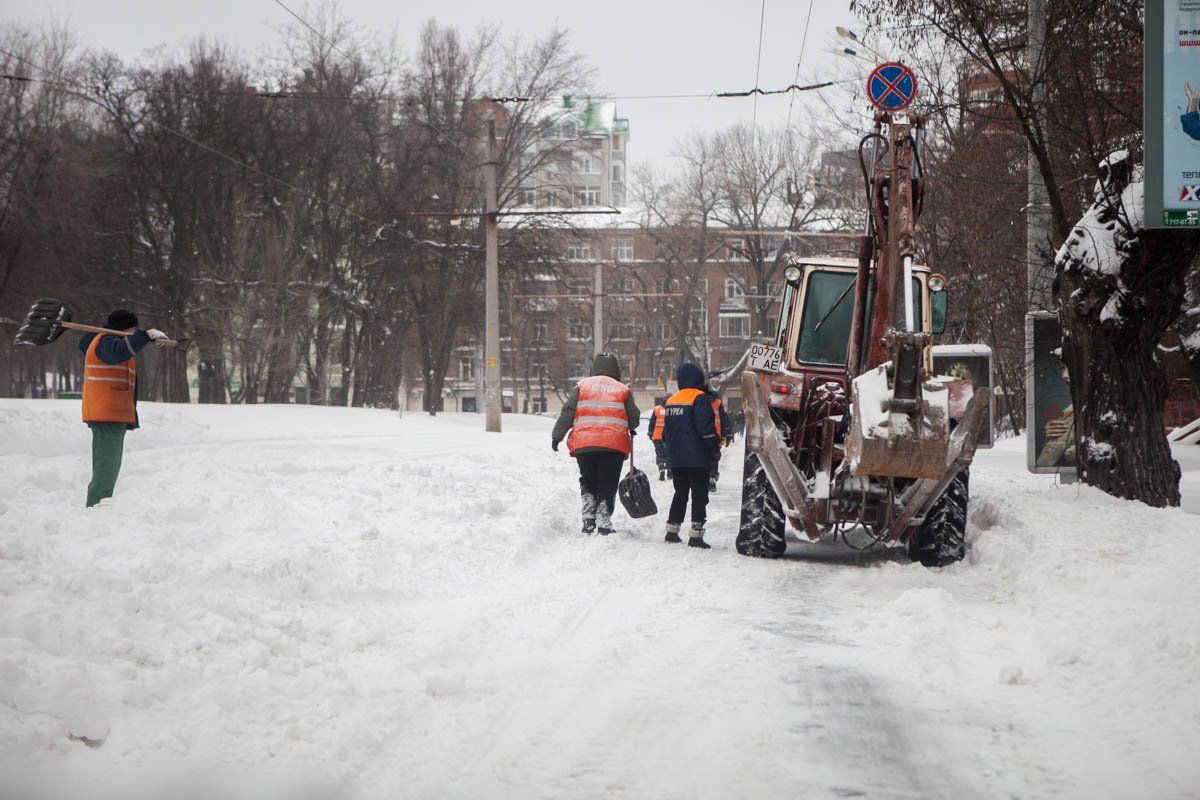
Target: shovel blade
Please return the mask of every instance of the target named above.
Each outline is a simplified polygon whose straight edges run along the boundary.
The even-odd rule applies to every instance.
[[[71,312],[61,301],[50,298],[41,298],[31,306],[13,342],[20,346],[42,346],[51,343],[61,336],[65,330],[61,323],[71,320]]]

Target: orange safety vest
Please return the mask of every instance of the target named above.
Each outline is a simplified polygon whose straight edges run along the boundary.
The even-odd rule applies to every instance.
[[[132,358],[120,364],[108,364],[101,360],[96,352],[101,336],[97,335],[88,347],[85,357],[82,397],[82,417],[84,422],[114,422],[132,424],[136,421],[135,401],[136,381],[136,360]]]
[[[577,384],[579,392],[572,428],[567,438],[568,449],[573,455],[577,449],[596,447],[619,451],[627,455],[631,452],[630,426],[625,409],[625,402],[630,392],[629,387],[612,378],[605,376],[593,376],[582,380]]]
[[[665,426],[665,407],[662,405],[656,405],[653,411],[652,434],[653,441],[663,441],[663,433]]]
[[[688,406],[692,405],[697,397],[705,393],[702,389],[686,388],[677,392],[668,399],[667,405],[683,405]],[[718,439],[722,439],[723,435],[719,410],[722,401],[718,398],[713,398],[711,405],[714,416],[714,426]],[[655,409],[657,415],[661,410],[665,415],[665,409],[660,406]],[[661,432],[653,438],[661,439]]]

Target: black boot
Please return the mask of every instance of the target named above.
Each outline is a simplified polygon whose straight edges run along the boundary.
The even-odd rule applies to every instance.
[[[658,478],[660,482],[666,480],[666,469],[660,469]]]
[[[583,522],[582,533],[586,534],[590,534],[596,532],[596,525],[595,520],[585,519]]]
[[[667,523],[666,530],[666,535],[664,541],[668,543],[681,543],[681,539],[679,535],[680,525],[676,523]]]
[[[692,526],[688,543],[688,547],[693,547],[701,549],[711,549],[711,546],[703,540],[704,531],[703,527]]]
[[[715,493],[718,489],[718,485],[717,478],[713,477],[710,477],[709,482],[709,493]]]
[[[611,527],[600,526],[596,529],[596,533],[600,535],[606,536],[615,533],[615,529]]]

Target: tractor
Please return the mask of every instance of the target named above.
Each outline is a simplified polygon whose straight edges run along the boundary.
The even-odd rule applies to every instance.
[[[856,260],[788,257],[776,338],[752,343],[741,381],[746,426],[742,505],[736,550],[747,556],[776,557],[785,552],[788,524],[809,541],[833,535],[858,548],[904,544],[910,558],[927,566],[943,566],[964,557],[969,470],[983,426],[989,422],[990,388],[973,389],[971,381],[933,374],[932,339],[945,328],[947,298],[945,277],[916,262],[914,231],[921,214],[924,189],[920,156],[923,119],[878,112],[873,130],[860,140],[858,152],[869,202]]]

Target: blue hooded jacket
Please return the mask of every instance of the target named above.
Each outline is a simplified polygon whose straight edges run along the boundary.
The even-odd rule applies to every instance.
[[[699,367],[690,363],[684,363],[678,368],[676,377],[679,390],[668,399],[665,407],[663,439],[666,445],[668,465],[672,469],[709,468],[711,453],[719,447],[713,408],[713,397],[705,391],[705,375]]]

